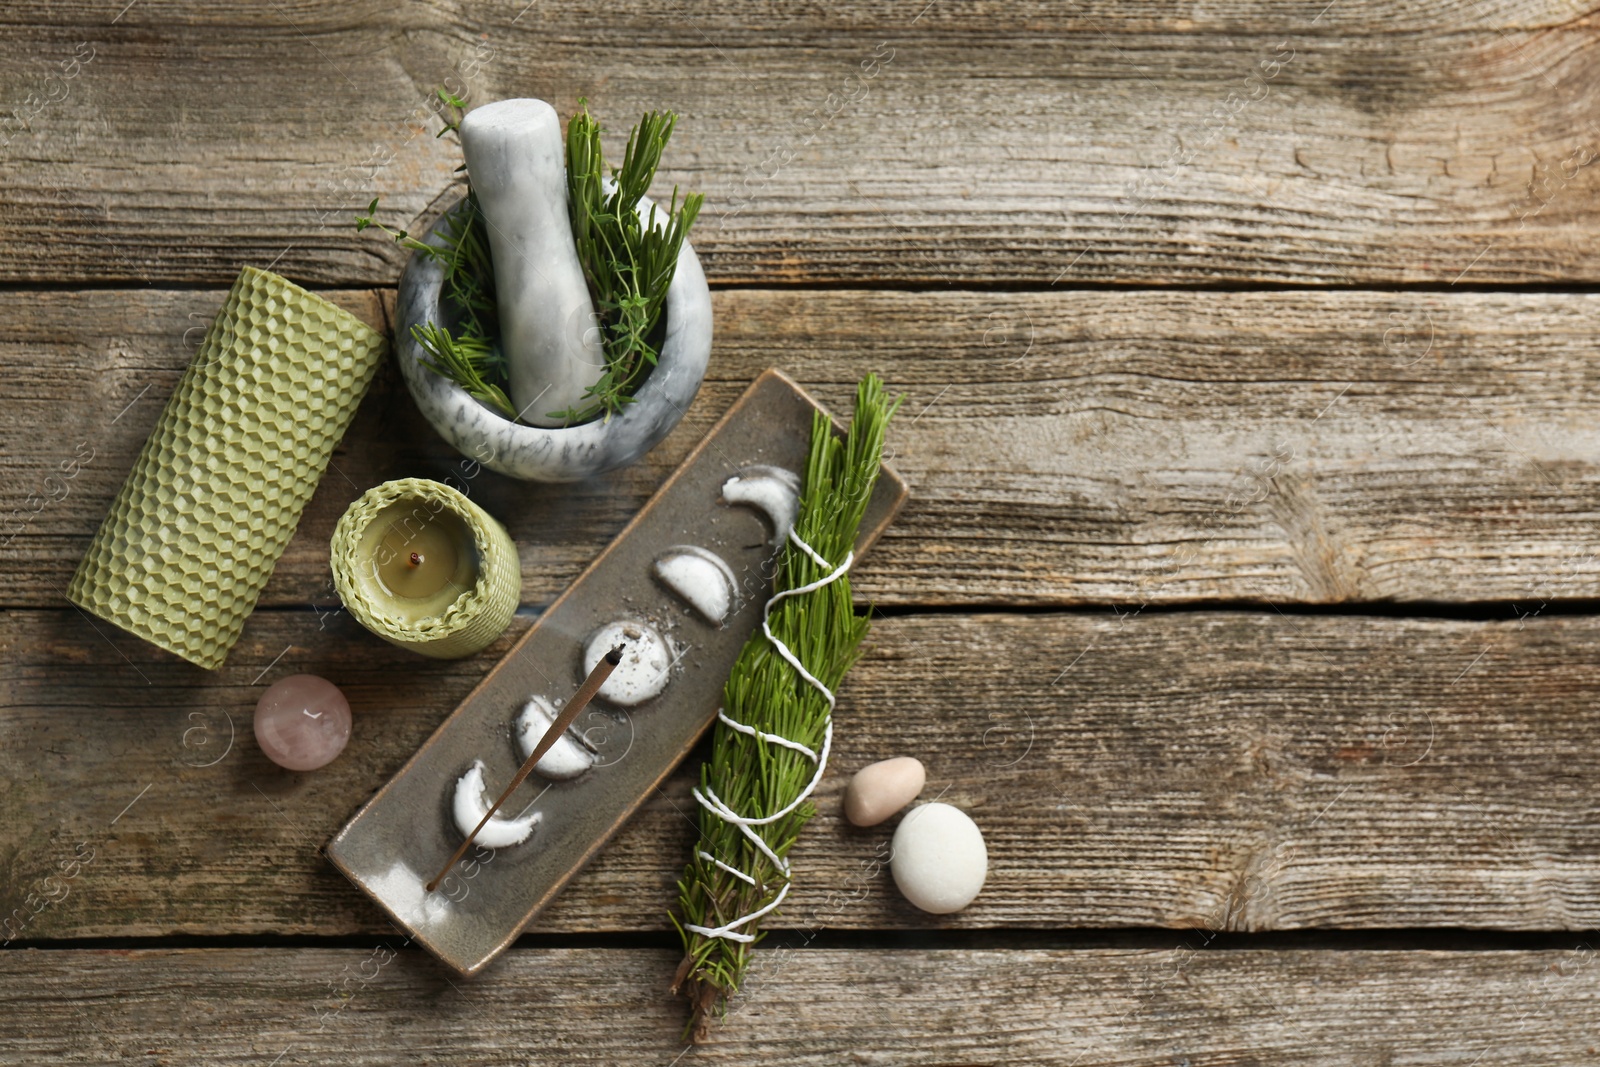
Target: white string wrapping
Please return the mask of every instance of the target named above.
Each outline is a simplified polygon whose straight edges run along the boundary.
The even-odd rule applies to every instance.
[[[697,802],[729,824],[736,826],[783,875],[784,884],[772,902],[755,911],[715,928],[685,923],[686,929],[707,937],[721,938],[747,943],[755,940],[755,936],[739,932],[738,928],[764,916],[782,903],[792,883],[790,864],[776,854],[765,839],[752,828],[773,823],[787,816],[803,803],[820,782],[825,771],[832,740],[832,715],[836,702],[834,694],[802,664],[792,650],[772,633],[769,623],[771,611],[783,599],[816,591],[836,581],[846,573],[855,561],[853,551],[835,568],[790,528],[788,539],[822,568],[830,571],[822,578],[809,584],[776,593],[765,603],[761,625],[763,632],[778,654],[795,669],[799,676],[823,695],[829,708],[820,753],[797,741],[762,731],[733,719],[719,708],[718,718],[730,728],[763,741],[788,747],[812,761],[817,769],[810,781],[793,802],[774,814],[763,818],[746,818],[729,808],[710,787],[694,787],[691,792]],[[697,856],[753,886],[760,886],[753,876],[721,861],[699,849]]]

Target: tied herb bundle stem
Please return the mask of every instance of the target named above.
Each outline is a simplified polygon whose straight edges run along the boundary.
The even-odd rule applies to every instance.
[[[679,882],[679,906],[673,920],[682,937],[685,955],[672,986],[692,1003],[688,1031],[700,1041],[741,985],[754,943],[704,935],[686,928],[692,924],[714,930],[772,903],[788,879],[737,827],[701,806],[697,847]],[[880,379],[871,374],[858,385],[854,418],[843,441],[834,434],[830,418],[819,412],[814,416],[809,456],[795,533],[831,565],[823,568],[790,541],[781,552],[775,584],[777,591],[796,589],[822,579],[851,552],[879,472],[885,429],[899,402],[886,399]],[[819,751],[831,713],[826,698],[782,658],[759,629],[743,648],[724,689],[724,712],[735,721]],[[701,785],[743,818],[767,818],[794,803],[815,774],[816,767],[803,753],[733,729],[718,720],[710,760],[701,769]],[[815,591],[781,600],[768,619],[773,633],[827,689],[834,692],[857,657],[870,620],[854,613],[847,574]],[[780,820],[753,829],[783,859],[816,809],[808,800]],[[754,885],[701,856],[701,852],[756,879]],[[741,933],[760,936],[756,919],[742,926]]]

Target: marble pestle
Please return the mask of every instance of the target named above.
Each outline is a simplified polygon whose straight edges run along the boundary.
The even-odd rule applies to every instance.
[[[546,428],[565,424],[548,413],[584,406],[586,390],[600,379],[606,367],[594,311],[570,227],[564,161],[564,141],[559,116],[548,103],[535,99],[506,99],[479,107],[464,116],[459,132],[468,172],[488,227],[504,353],[506,357],[511,399],[525,423]]]

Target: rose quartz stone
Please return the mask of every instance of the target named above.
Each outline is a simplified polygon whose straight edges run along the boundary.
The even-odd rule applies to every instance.
[[[254,718],[254,731],[261,750],[274,762],[291,771],[309,771],[325,766],[340,754],[348,742],[351,731],[351,714],[347,698],[334,684],[318,676],[302,674],[285,678],[270,686],[258,702]]]

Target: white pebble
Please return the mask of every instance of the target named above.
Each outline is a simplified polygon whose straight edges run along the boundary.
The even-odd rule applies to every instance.
[[[980,830],[967,814],[948,804],[933,802],[915,807],[900,823],[893,837],[891,867],[897,887],[911,904],[931,914],[948,914],[964,909],[979,894],[987,875],[987,850]]]
[[[903,808],[918,796],[925,785],[926,773],[920,761],[911,757],[897,757],[874,763],[863,768],[854,775],[845,792],[844,813],[850,822],[859,827],[869,827],[879,824]]]
[[[534,770],[547,779],[570,779],[580,776],[594,764],[597,756],[569,733],[562,734],[535,765]],[[516,722],[516,731],[519,748],[524,760],[530,755],[558,716],[556,709],[543,696],[533,696],[524,707]]]
[[[621,661],[598,691],[599,698],[624,708],[635,706],[660,694],[668,682],[672,656],[666,641],[654,627],[636,620],[618,620],[604,626],[591,636],[584,650],[584,672],[586,677],[613,647],[622,643],[624,649]]]

